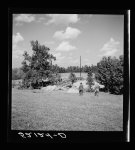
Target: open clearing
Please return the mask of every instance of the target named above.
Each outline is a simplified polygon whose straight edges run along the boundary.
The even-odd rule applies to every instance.
[[[41,90],[24,90],[12,89],[12,112],[11,116],[12,124],[11,128],[14,130],[56,130],[63,131],[61,130],[74,131],[123,131],[123,96],[113,95],[106,93],[101,92],[98,97],[95,97],[93,93],[86,93],[82,96],[76,93],[68,93],[61,91],[52,91],[50,92],[46,91],[42,92]]]

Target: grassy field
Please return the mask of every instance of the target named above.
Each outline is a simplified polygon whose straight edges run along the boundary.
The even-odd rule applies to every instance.
[[[93,93],[86,93],[82,96],[72,93],[68,93],[61,91],[41,92],[40,90],[35,93],[30,90],[22,90],[12,89],[12,129],[17,130],[52,130],[83,131],[123,131],[123,95],[119,96],[113,95],[106,93],[102,93],[96,98]]]

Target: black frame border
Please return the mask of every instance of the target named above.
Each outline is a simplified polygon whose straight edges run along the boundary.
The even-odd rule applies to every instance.
[[[10,143],[62,143],[81,143],[102,142],[126,142],[127,140],[128,117],[129,110],[129,46],[128,39],[129,41],[128,26],[128,10],[106,10],[100,9],[96,10],[96,9],[91,10],[87,9],[53,9],[37,8],[9,7],[8,10],[8,90],[7,111],[7,142]],[[60,14],[65,13],[65,14],[69,13],[74,14],[74,13],[81,14],[95,14],[116,15],[124,15],[124,86],[123,105],[123,131],[115,131],[111,132],[101,131],[29,131],[11,130],[11,104],[12,88],[11,84],[12,78],[12,22],[12,14],[22,14],[20,13],[37,14],[57,13]],[[48,138],[38,138],[34,137],[30,138],[24,138],[20,137],[19,132],[26,133],[32,132],[33,133],[48,133],[52,134],[65,133],[67,136],[67,138],[62,138],[64,139],[58,138],[54,138],[53,140]]]

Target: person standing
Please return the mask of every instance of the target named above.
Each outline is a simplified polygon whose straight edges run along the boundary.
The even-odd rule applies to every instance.
[[[79,90],[79,94],[80,96],[83,95],[83,89],[84,91],[83,86],[83,85],[84,84],[80,83]]]
[[[100,87],[99,84],[96,83],[95,85],[95,89],[94,90],[95,96],[98,96]]]

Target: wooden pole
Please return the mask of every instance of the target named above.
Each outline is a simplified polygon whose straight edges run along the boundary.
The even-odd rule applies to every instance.
[[[81,77],[81,55],[80,57],[80,79]]]

